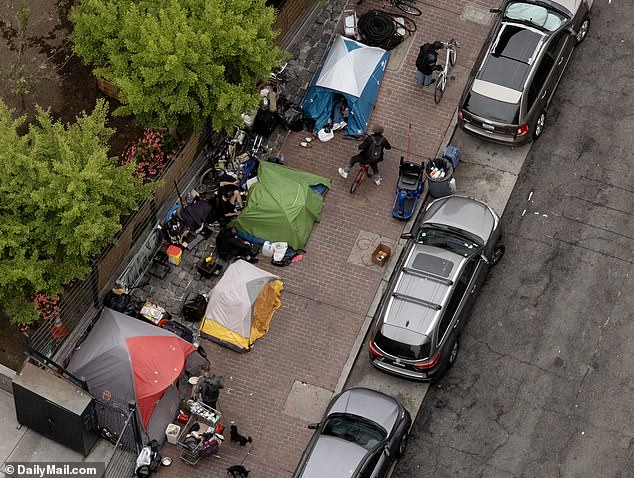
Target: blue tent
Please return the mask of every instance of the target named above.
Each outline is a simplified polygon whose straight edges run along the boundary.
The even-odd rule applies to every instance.
[[[305,96],[302,104],[305,116],[315,120],[315,132],[319,131],[328,121],[332,114],[333,104],[333,98],[336,93],[342,94],[347,100],[349,112],[348,124],[345,132],[350,135],[362,135],[366,131],[388,60],[389,52],[380,48],[367,46],[361,43],[339,35],[335,38],[325,59],[320,66]]]

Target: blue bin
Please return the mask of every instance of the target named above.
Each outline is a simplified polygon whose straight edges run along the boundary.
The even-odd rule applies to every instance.
[[[454,170],[456,169],[459,163],[461,158],[461,154],[458,148],[450,144],[446,148],[442,156],[444,158],[449,160],[452,164]]]

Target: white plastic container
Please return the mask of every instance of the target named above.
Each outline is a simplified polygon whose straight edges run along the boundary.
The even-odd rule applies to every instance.
[[[272,257],[274,252],[273,247],[273,243],[269,242],[271,241],[266,241],[262,246],[262,255],[266,257]]]
[[[169,424],[167,427],[166,431],[167,441],[172,444],[176,445],[181,429],[181,427],[177,425],[173,424]]]

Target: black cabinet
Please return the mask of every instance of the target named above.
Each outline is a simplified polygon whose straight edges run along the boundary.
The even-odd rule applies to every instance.
[[[99,437],[96,424],[94,400],[89,394],[50,371],[42,369],[30,363],[26,363],[21,372],[14,377],[13,384],[13,392],[17,417],[19,423],[67,447],[87,456]]]

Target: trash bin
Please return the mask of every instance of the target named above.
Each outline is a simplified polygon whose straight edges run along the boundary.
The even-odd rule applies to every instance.
[[[428,182],[429,190],[429,194],[434,198],[438,198],[450,195],[452,194],[450,183],[453,176],[454,169],[451,161],[446,158],[435,158],[428,161],[425,167],[425,176]]]

